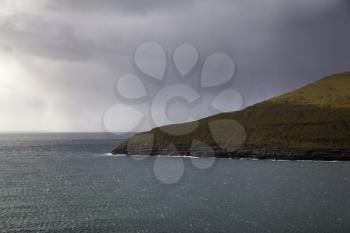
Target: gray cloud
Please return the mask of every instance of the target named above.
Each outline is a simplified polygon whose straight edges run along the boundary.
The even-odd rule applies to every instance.
[[[48,0],[46,5],[49,9],[58,10],[74,10],[91,12],[102,11],[106,12],[133,13],[146,13],[150,11],[167,8],[171,8],[176,7],[180,5],[189,5],[193,3],[193,0],[175,0],[177,1],[169,0],[144,0],[140,1],[120,0],[99,0],[101,1],[93,0],[74,0],[76,1],[64,0],[58,1],[52,0]]]
[[[215,52],[225,52],[234,58],[238,68],[235,81],[230,85],[243,93],[245,106],[314,81],[327,74],[349,70],[350,58],[350,33],[347,29],[350,22],[349,2],[345,0],[294,0],[253,0],[249,1],[233,0],[220,0],[166,1],[162,0],[132,1],[114,1],[110,0],[96,1],[75,1],[31,0],[29,4],[22,6],[19,0],[7,1],[0,0],[0,65],[5,64],[19,72],[12,72],[9,67],[0,71],[0,91],[6,92],[8,100],[0,102],[0,107],[7,109],[8,121],[14,120],[21,121],[21,129],[76,130],[101,130],[101,115],[108,106],[121,100],[116,98],[113,93],[114,81],[124,73],[133,73],[140,74],[133,65],[132,57],[136,47],[146,41],[156,41],[163,45],[170,56],[174,48],[183,43],[191,43],[199,50],[202,63],[205,57]],[[42,124],[28,122],[23,117],[27,111],[42,116]],[[19,103],[26,103],[25,99],[30,100],[30,109],[16,110],[12,108]],[[169,78],[168,83],[174,83],[178,75],[169,67],[168,72]],[[200,91],[195,80],[199,76],[199,72],[195,72],[192,79],[185,81]],[[159,88],[152,83],[147,87],[153,95]],[[20,95],[26,85],[30,87],[25,95]],[[205,111],[198,110],[198,117],[205,116]],[[5,89],[9,87],[16,91],[9,94]],[[22,85],[14,81],[14,77],[21,80]],[[208,95],[214,95],[214,93],[202,93]]]
[[[9,46],[16,50],[24,53],[33,54],[44,57],[68,60],[74,59],[83,60],[90,56],[93,51],[93,44],[87,40],[80,40],[75,34],[75,26],[58,22],[43,19],[37,16],[26,14],[17,14],[19,15],[8,16],[0,25],[0,33],[3,35],[0,39],[3,45]]]

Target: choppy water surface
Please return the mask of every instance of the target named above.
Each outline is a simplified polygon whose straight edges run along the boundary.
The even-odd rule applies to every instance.
[[[350,232],[350,163],[249,161],[218,159],[213,167],[203,170],[196,168],[189,159],[184,159],[185,167],[183,177],[174,185],[165,185],[154,176],[154,158],[139,160],[128,157],[116,157],[104,155],[121,141],[116,136],[105,134],[38,134],[36,135],[0,135],[0,232],[174,232],[254,232],[261,233],[265,232],[346,233]],[[162,158],[164,163],[172,163],[183,158]]]

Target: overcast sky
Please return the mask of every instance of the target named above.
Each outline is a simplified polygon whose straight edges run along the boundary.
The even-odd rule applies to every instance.
[[[350,70],[350,2],[346,0],[153,0],[134,1],[123,0],[0,0],[0,131],[103,131],[103,113],[115,103],[126,103],[115,94],[114,85],[117,79],[125,73],[134,73],[143,76],[135,70],[133,55],[137,47],[146,41],[155,41],[161,44],[169,56],[176,47],[184,43],[192,44],[199,51],[201,63],[210,54],[219,52],[227,54],[233,58],[237,68],[234,81],[229,83],[226,87],[233,87],[243,95],[243,107],[282,93],[295,89],[329,74]],[[203,106],[197,110],[197,117],[208,115],[208,111]],[[171,71],[167,73],[169,80],[175,80],[178,74]],[[207,95],[211,94],[194,87],[199,94]],[[149,90],[152,94],[156,92],[158,87],[153,85]],[[132,116],[126,116],[123,125],[127,125]],[[199,72],[194,72],[195,79]],[[143,128],[152,127],[146,124]],[[147,106],[147,102],[139,105]]]

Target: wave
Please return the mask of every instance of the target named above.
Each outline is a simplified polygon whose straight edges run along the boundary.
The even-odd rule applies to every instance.
[[[195,159],[206,158],[211,158],[209,157],[198,157],[194,156],[178,155],[158,155],[154,157],[158,157],[173,158],[191,158]]]
[[[296,160],[294,161],[301,162],[314,162],[329,163],[340,163],[349,162],[347,161],[339,161],[333,160],[329,161],[325,160]]]
[[[119,154],[105,153],[106,154],[102,154],[102,156],[117,157],[124,157],[128,155],[124,154]]]
[[[334,161],[314,160],[292,160],[272,159],[267,159],[247,158],[239,158],[238,160],[256,161],[263,161],[282,162],[311,162],[334,163],[341,163],[345,161]],[[179,155],[155,155],[151,157],[170,158],[178,158],[199,159],[204,158],[202,157],[193,156]],[[106,154],[102,154],[102,156],[115,157],[126,157],[130,155],[125,154],[120,154],[104,153]],[[218,159],[222,159],[237,160],[236,158],[222,158],[212,157]],[[149,155],[131,155],[134,156],[145,157],[149,157]],[[205,157],[206,158],[211,158],[209,157]]]
[[[187,158],[200,159],[201,157],[192,156],[188,156],[176,155],[177,156],[171,155],[156,155],[152,156],[146,155],[132,155],[132,156],[125,154],[115,154],[109,153],[105,153],[99,156],[117,157],[128,157],[126,156],[135,157],[133,156],[138,157],[138,156],[141,157],[154,157],[171,158]]]

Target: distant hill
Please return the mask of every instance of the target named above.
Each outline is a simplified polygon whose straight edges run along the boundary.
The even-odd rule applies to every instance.
[[[212,156],[239,158],[303,159],[338,160],[350,160],[350,72],[327,77],[294,91],[251,106],[241,111],[218,114],[195,122],[166,126],[154,129],[148,132],[138,134],[128,139],[112,152],[115,154],[125,153],[130,154],[175,154],[205,156]],[[182,132],[190,131],[191,127],[194,128],[198,124],[194,131],[181,136]]]

